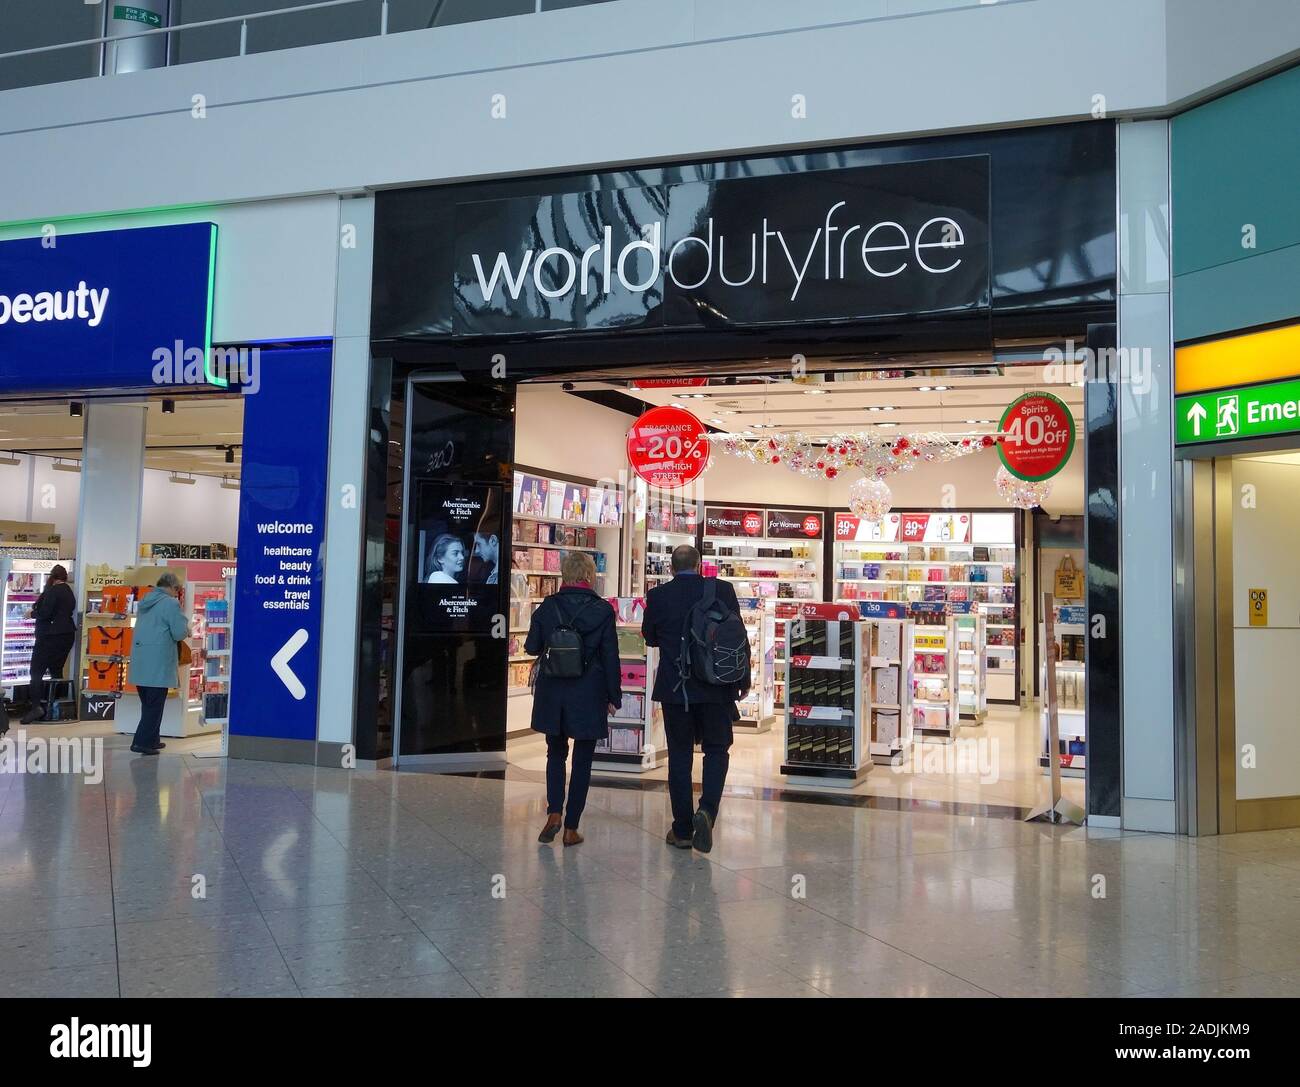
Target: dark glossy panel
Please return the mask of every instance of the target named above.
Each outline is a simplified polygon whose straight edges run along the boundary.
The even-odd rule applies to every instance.
[[[1121,677],[1119,473],[1117,383],[1103,380],[1089,381],[1085,388],[1085,536],[1089,630],[1086,644],[1087,809],[1089,814],[1118,817],[1121,813]],[[1088,346],[1095,352],[1116,347],[1116,325],[1096,325],[1089,331]],[[1141,728],[1141,722],[1130,722],[1130,727]]]
[[[404,442],[404,400],[394,396],[393,359],[375,356],[371,362],[370,396],[365,465],[366,477],[363,512],[364,544],[359,622],[355,730],[358,759],[368,760],[389,758],[392,754],[392,727],[391,678],[395,669],[395,626],[402,489],[402,461]],[[405,380],[402,376],[396,383],[402,390]]]
[[[422,582],[416,561],[420,523],[417,515],[405,526],[408,560],[402,673],[401,754],[504,751],[506,726],[506,686],[508,638],[492,636],[491,628],[473,622],[474,629],[450,630],[444,616],[432,621],[433,597],[441,595],[439,586]],[[446,485],[477,484],[476,493],[508,487],[512,475],[514,389],[477,383],[416,383],[411,389],[408,497],[445,492]],[[507,615],[508,578],[500,578],[498,584],[478,590],[484,607],[492,607],[485,594],[496,593],[495,613]],[[509,540],[508,502],[497,502],[501,539]]]
[[[751,178],[975,155],[990,157],[991,279],[994,332],[1001,336],[1003,321],[1025,321],[1036,310],[1061,312],[1113,303],[1115,274],[1114,129],[1110,121],[956,136],[755,158],[738,158],[699,163],[626,169],[596,174],[564,174],[377,193],[374,311],[372,329],[375,339],[451,336],[454,250],[448,240],[457,235],[456,205],[467,202]]]

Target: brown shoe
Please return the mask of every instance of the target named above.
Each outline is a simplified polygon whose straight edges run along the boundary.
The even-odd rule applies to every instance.
[[[689,838],[679,838],[671,828],[667,831],[666,844],[679,849],[686,849],[688,850],[692,848],[692,840]]]
[[[562,820],[558,815],[553,818],[549,817],[547,822],[543,829],[538,836],[538,841],[543,844],[551,844],[562,828]]]
[[[565,829],[562,841],[564,847],[569,847],[581,844],[586,839],[575,829]]]

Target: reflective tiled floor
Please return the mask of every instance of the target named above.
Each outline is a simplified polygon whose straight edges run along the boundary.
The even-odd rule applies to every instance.
[[[658,789],[593,789],[580,848],[537,845],[544,807],[542,786],[531,781],[344,771],[166,755],[155,760],[130,757],[123,738],[111,737],[105,782],[95,787],[70,777],[0,775],[0,996],[178,996],[835,996],[1300,995],[1300,831],[1195,840],[1027,825],[1010,819],[732,798],[725,802],[714,852],[707,857],[666,848],[666,795]]]

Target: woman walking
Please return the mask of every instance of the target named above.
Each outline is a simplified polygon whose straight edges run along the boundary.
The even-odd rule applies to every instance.
[[[35,636],[29,671],[30,709],[20,722],[28,724],[44,720],[47,714],[44,698],[46,689],[43,677],[47,668],[53,681],[62,679],[64,666],[75,640],[75,594],[68,584],[68,575],[65,566],[56,565],[51,568],[46,584],[31,611],[35,624]]]
[[[141,716],[130,750],[140,755],[157,755],[165,745],[160,741],[160,729],[168,689],[178,687],[179,642],[189,635],[188,623],[178,604],[180,582],[174,573],[164,573],[157,581],[155,589],[140,600],[134,629],[128,679],[137,688],[141,705]]]
[[[547,820],[538,840],[549,845],[563,827],[563,844],[568,848],[584,841],[577,829],[586,801],[596,743],[607,736],[608,718],[622,702],[615,610],[594,591],[596,569],[590,554],[568,551],[561,564],[562,583],[559,591],[543,600],[532,616],[524,651],[537,657],[531,727],[547,736]],[[573,764],[565,808],[565,772],[570,738],[573,742]],[[574,646],[571,632],[576,632],[580,645]]]

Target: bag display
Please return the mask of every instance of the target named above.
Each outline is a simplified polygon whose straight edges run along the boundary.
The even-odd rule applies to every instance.
[[[100,661],[96,660],[89,663],[87,678],[87,689],[93,691],[118,691],[122,688],[123,670],[121,663],[114,661]]]
[[[93,656],[130,656],[133,637],[133,629],[129,627],[121,627],[102,625],[88,626],[88,635],[87,652]]]
[[[1061,561],[1055,573],[1055,598],[1063,600],[1080,600],[1083,595],[1083,573],[1075,564],[1072,556],[1067,554]]]

